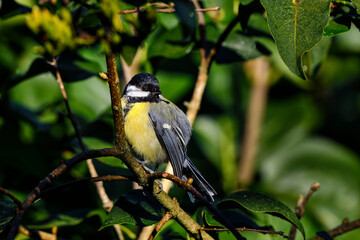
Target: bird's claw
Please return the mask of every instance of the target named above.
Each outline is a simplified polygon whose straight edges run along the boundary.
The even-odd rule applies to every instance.
[[[163,185],[160,181],[156,180],[155,180],[159,185],[160,190],[155,194],[159,194],[163,189]]]

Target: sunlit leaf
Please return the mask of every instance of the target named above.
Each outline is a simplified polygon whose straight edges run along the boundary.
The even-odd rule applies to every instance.
[[[146,226],[151,225],[157,222],[163,217],[164,211],[158,203],[149,193],[145,193],[141,190],[135,190],[131,192],[120,197],[113,207],[104,223],[100,229],[116,224],[129,224],[141,226]]]
[[[13,202],[8,200],[0,199],[0,233],[3,231],[6,226],[16,214],[16,206]]]
[[[180,21],[179,20],[175,15],[166,13],[158,13],[158,19],[161,25],[167,29],[168,30],[174,29],[174,28],[178,26]]]
[[[90,149],[96,149],[109,148],[113,147],[113,143],[109,142],[106,142],[98,138],[90,137],[83,137],[83,141],[87,148]],[[113,157],[105,157],[101,158],[98,158],[101,162],[107,165],[124,168],[125,166],[121,159]]]
[[[321,40],[323,33],[323,31],[329,19],[329,14],[330,0],[319,0],[315,1],[309,0],[260,0],[266,10],[270,30],[275,40],[279,52],[283,60],[292,72],[305,80],[305,76],[302,69],[302,56],[305,52],[310,50],[315,44]]]
[[[32,7],[35,5],[36,5],[36,0],[14,0],[15,2],[23,6],[31,8]],[[0,8],[1,6],[1,1],[0,3]]]
[[[352,0],[352,2],[356,5],[358,13],[359,13],[360,5],[360,0]]]
[[[305,232],[303,227],[301,223],[293,211],[283,203],[275,199],[265,195],[258,193],[246,191],[237,192],[232,194],[217,204],[218,209],[224,209],[240,207],[245,209],[251,212],[258,213],[265,213],[273,215],[281,218],[293,224],[302,234],[305,240]]]

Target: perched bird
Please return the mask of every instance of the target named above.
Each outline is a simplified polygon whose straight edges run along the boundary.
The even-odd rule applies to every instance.
[[[147,73],[141,73],[134,76],[126,86],[123,93],[122,100],[124,119],[125,136],[127,141],[131,147],[132,152],[135,158],[148,164],[155,164],[156,166],[170,161],[174,171],[174,175],[184,180],[189,178],[193,178],[193,186],[205,196],[210,201],[214,201],[213,197],[216,193],[212,186],[208,183],[186,154],[186,147],[190,139],[191,133],[191,126],[185,114],[174,104],[162,96],[160,91],[158,79],[152,75]],[[193,202],[193,197],[189,194],[189,195]]]

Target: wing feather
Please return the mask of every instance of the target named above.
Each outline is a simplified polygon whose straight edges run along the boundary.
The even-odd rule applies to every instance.
[[[179,114],[183,114],[183,117],[187,120],[183,112],[174,105],[171,107],[161,104],[168,104],[161,102],[160,103],[151,105],[149,112],[149,118],[151,121],[159,141],[165,148],[174,171],[174,174],[178,177],[182,178],[185,159],[186,157],[186,145],[190,137],[191,129],[190,124],[185,123],[185,126],[180,126],[177,124],[183,124],[184,121],[179,121]],[[188,130],[189,132],[185,134],[183,133],[182,129]]]

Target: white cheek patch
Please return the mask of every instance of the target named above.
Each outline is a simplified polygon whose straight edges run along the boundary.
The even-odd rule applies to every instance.
[[[171,126],[169,124],[165,123],[164,123],[162,127],[167,129],[171,129]]]
[[[146,97],[150,95],[150,92],[146,91],[144,91],[136,87],[136,86],[135,86],[132,85],[128,86],[125,94],[128,96],[135,97]]]

